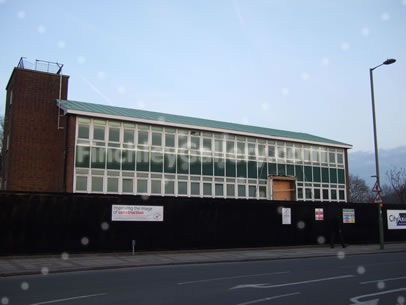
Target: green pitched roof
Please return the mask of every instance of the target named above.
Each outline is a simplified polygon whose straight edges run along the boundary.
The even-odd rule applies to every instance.
[[[191,125],[199,127],[204,127],[220,129],[232,132],[243,132],[276,137],[287,138],[300,141],[308,141],[343,146],[350,148],[352,145],[304,133],[294,132],[268,128],[219,121],[190,117],[142,110],[90,103],[68,100],[59,100],[61,107],[69,113],[81,112],[90,113],[95,116],[100,115],[104,115],[125,117],[131,119],[142,119],[155,121],[162,124],[166,122],[180,124]]]

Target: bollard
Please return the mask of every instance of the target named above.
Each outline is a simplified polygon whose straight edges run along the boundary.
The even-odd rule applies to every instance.
[[[136,241],[134,240],[132,240],[132,255],[134,256]]]

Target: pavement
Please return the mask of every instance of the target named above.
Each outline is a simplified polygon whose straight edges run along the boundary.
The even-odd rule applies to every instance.
[[[228,249],[205,250],[161,251],[141,252],[115,253],[96,253],[70,254],[65,252],[58,255],[7,256],[0,257],[0,277],[16,276],[23,275],[36,275],[54,273],[82,271],[142,267],[190,264],[216,263],[274,260],[285,259],[295,259],[336,256],[341,258],[354,255],[406,252],[406,243],[386,243],[384,249],[380,250],[379,244],[357,245],[350,245],[345,248],[338,246],[331,248],[327,245],[313,246],[280,247],[258,248]]]

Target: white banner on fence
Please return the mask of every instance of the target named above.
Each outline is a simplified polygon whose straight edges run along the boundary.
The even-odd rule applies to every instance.
[[[388,228],[389,230],[398,229],[406,229],[406,210],[387,210],[387,216]]]
[[[286,225],[290,225],[291,223],[291,208],[282,208],[282,224]]]
[[[112,205],[112,221],[152,221],[159,222],[163,221],[164,215],[163,206],[150,206],[128,205]]]

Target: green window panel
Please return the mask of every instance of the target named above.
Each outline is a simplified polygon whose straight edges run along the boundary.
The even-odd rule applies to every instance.
[[[203,172],[203,175],[207,175],[212,176],[213,174],[213,159],[210,157],[203,157],[203,164],[202,168]]]
[[[113,169],[120,170],[121,156],[121,150],[117,149],[113,149],[109,148],[107,151],[107,169]]]
[[[224,176],[225,168],[224,159],[216,158],[214,160],[214,175],[217,176]]]
[[[210,183],[204,183],[203,186],[203,194],[206,196],[211,196],[212,194],[212,184]]]
[[[337,190],[331,190],[331,199],[333,200],[337,200]]]
[[[165,194],[168,195],[174,195],[175,191],[175,181],[165,181]]]
[[[230,197],[234,197],[235,195],[235,185],[233,184],[227,184],[226,188],[227,190],[227,196]]]
[[[122,170],[129,170],[134,171],[135,169],[135,162],[136,160],[135,155],[135,151],[125,150],[123,150],[122,153]]]
[[[151,155],[151,172],[163,172],[163,155],[162,153],[152,152]]]
[[[106,154],[106,150],[105,148],[101,148],[93,147],[92,150],[91,163],[91,167],[94,168],[104,169],[105,168]]]
[[[90,156],[90,147],[76,146],[76,167],[89,168]]]
[[[151,183],[151,193],[154,194],[161,194],[161,180],[152,180]]]
[[[136,170],[139,171],[149,171],[149,162],[150,164],[149,156],[149,152],[143,151],[138,151],[137,154],[137,163]]]
[[[124,143],[135,143],[134,140],[134,131],[129,129],[125,129],[124,132]]]
[[[178,136],[178,147],[181,148],[187,148],[187,141],[188,137],[187,136],[179,135]]]
[[[76,191],[87,191],[87,176],[76,176]]]
[[[165,137],[165,146],[168,147],[175,147],[175,135],[173,134],[166,134]]]
[[[248,189],[249,193],[249,197],[252,198],[256,198],[256,186],[249,185]]]
[[[338,183],[343,184],[345,184],[345,174],[344,169],[338,169]]]
[[[184,174],[188,174],[189,170],[189,156],[187,155],[177,155],[177,173]]]
[[[248,155],[253,156],[257,155],[256,154],[256,145],[254,144],[248,144]]]
[[[114,178],[108,177],[107,182],[107,192],[118,192],[118,178]]]
[[[148,191],[148,180],[140,179],[138,179],[137,182],[137,193],[147,193]]]
[[[231,159],[226,159],[226,176],[229,177],[236,177],[236,161]]]
[[[258,178],[261,179],[267,179],[268,174],[267,173],[267,163],[265,162],[258,162]]]
[[[164,172],[167,173],[176,173],[176,160],[177,158],[175,154],[173,154],[165,153],[164,158]]]
[[[79,125],[78,134],[78,138],[83,139],[89,139],[89,126],[87,125]]]
[[[191,149],[199,150],[200,148],[200,138],[198,137],[191,137]]]
[[[232,141],[227,141],[226,144],[226,153],[230,153],[231,154],[235,152],[234,146],[234,142]]]
[[[203,141],[203,145],[204,151],[211,151],[212,149],[212,140],[210,139],[204,138]]]
[[[91,191],[94,192],[103,192],[103,177],[92,177],[92,182]]]
[[[237,142],[237,154],[240,154],[245,155],[245,143]]]
[[[133,193],[133,179],[125,178],[123,178],[122,181],[122,192],[125,193]]]
[[[191,185],[191,195],[200,195],[200,183],[198,182],[192,182]]]
[[[178,194],[181,195],[187,195],[187,182],[178,181]]]
[[[294,173],[294,165],[287,165],[287,176],[292,176],[296,175]]]
[[[322,182],[327,183],[329,183],[330,179],[329,178],[329,172],[328,168],[324,168],[323,166],[322,171]]]
[[[345,200],[345,194],[344,190],[339,190],[339,199],[341,200]]]
[[[331,168],[330,169],[330,183],[337,183],[337,169]]]
[[[297,198],[300,199],[298,200],[303,199],[303,188],[298,188],[297,191]]]
[[[138,144],[144,145],[148,145],[148,138],[149,134],[148,131],[138,131]]]
[[[161,133],[157,133],[153,132],[152,135],[152,145],[155,146],[162,146],[162,135]]]
[[[313,181],[316,182],[321,182],[321,171],[320,167],[313,167]]]
[[[215,184],[215,195],[218,196],[224,196],[224,185],[222,184]]]
[[[247,162],[244,160],[237,160],[237,177],[247,178]]]
[[[109,130],[109,141],[115,142],[119,142],[120,140],[120,128],[114,128],[110,127]]]
[[[267,197],[266,188],[267,190],[266,186],[259,186],[259,197],[261,198],[265,198]]]
[[[305,191],[305,195],[306,199],[312,199],[312,190],[310,188],[306,188]]]
[[[305,181],[307,181],[311,182],[312,180],[312,167],[308,166],[306,166],[304,167]]]
[[[105,137],[105,127],[101,126],[94,126],[93,133],[93,139],[95,140],[99,140],[104,141]]]
[[[201,175],[201,158],[200,156],[196,156],[192,155],[191,157],[190,155],[190,174],[199,175]]]
[[[215,140],[215,152],[223,152],[223,141],[221,140]]]
[[[323,200],[329,200],[329,193],[328,189],[324,189],[322,190],[323,196]]]
[[[285,164],[278,164],[278,176],[286,176],[286,168]]]
[[[248,178],[257,178],[257,162],[255,161],[248,161]]]
[[[273,146],[268,146],[268,156],[271,158],[275,158],[275,147]]]
[[[314,199],[318,199],[317,200],[321,199],[321,196],[320,189],[314,189]]]
[[[303,166],[297,165],[295,166],[296,172],[296,176],[298,181],[304,181],[304,175]]]
[[[276,176],[277,174],[277,164],[273,163],[268,163],[268,171],[269,175]]]
[[[246,196],[246,186],[244,185],[238,185],[238,197],[242,197],[245,198]]]

